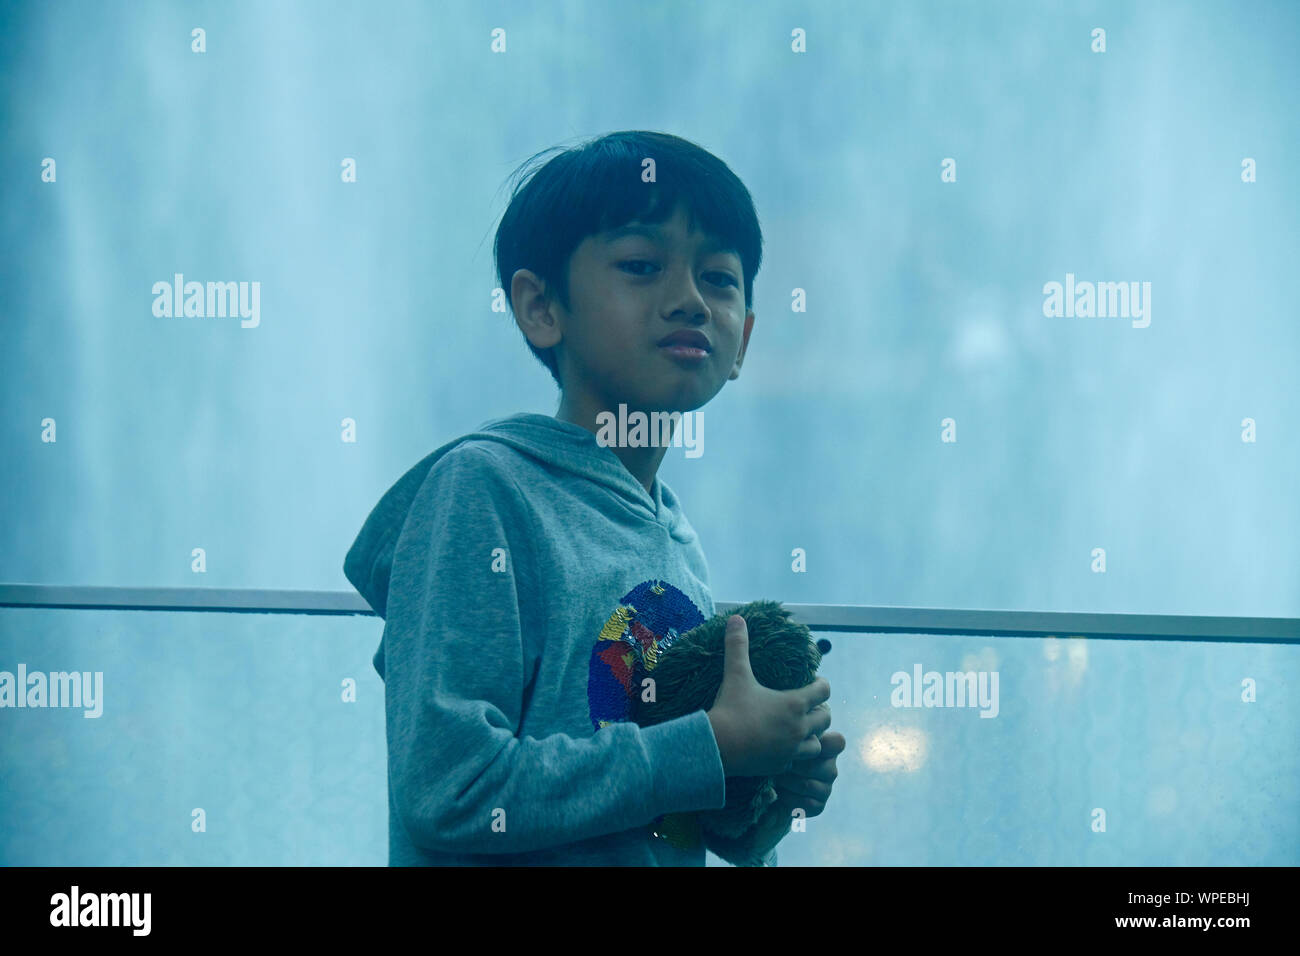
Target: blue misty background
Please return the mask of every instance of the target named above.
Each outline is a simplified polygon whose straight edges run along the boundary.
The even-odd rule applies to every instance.
[[[743,374],[706,407],[703,457],[670,451],[661,470],[703,538],[717,600],[1300,617],[1300,397],[1293,283],[1300,218],[1294,179],[1297,7],[1289,3],[902,4],[608,3],[91,3],[5,4],[0,24],[4,332],[0,581],[92,585],[343,589],[342,557],[378,495],[425,453],[493,416],[556,409],[555,389],[506,314],[492,312],[492,239],[514,166],[539,149],[626,127],[670,130],[718,153],[752,190],[765,230],[765,262],[755,284],[757,324]],[[850,740],[828,810],[782,844],[783,864],[1300,864],[1300,647],[839,635],[823,671],[832,682],[834,725]],[[8,864],[385,864],[387,853],[383,687],[369,662],[383,627],[376,618],[7,609],[0,613],[0,669],[104,671],[104,717],[88,721],[75,711],[0,710],[0,862]],[[914,666],[999,670],[1001,714],[891,708],[889,675]],[[178,272],[198,281],[261,281],[261,321],[154,318],[151,285]],[[1151,321],[1044,318],[1042,285],[1070,273],[1082,280],[1151,282]],[[1242,158],[1257,159],[1258,183],[1240,182]],[[207,30],[207,53],[191,53],[191,28]],[[340,182],[342,158],[357,160],[358,182]],[[957,183],[939,182],[944,157],[957,160]],[[791,572],[791,549],[807,549],[807,573]],[[207,833],[190,832],[192,808],[206,809]],[[958,442],[940,442],[942,419],[956,419]],[[347,677],[358,680],[358,703],[339,702]],[[807,30],[807,53],[790,52],[793,28]],[[40,182],[44,157],[57,160],[57,183]],[[507,53],[489,51],[495,27],[507,30]],[[791,312],[791,289],[807,290],[807,312]],[[57,444],[39,440],[44,418],[57,421]],[[206,549],[207,573],[191,572],[193,547]],[[1096,26],[1107,29],[1107,53],[1090,51]],[[1106,548],[1106,574],[1091,572],[1094,547]],[[1258,442],[1240,441],[1245,417],[1257,421]],[[342,419],[357,421],[357,442],[340,440]],[[1107,811],[1106,833],[1090,830],[1094,807]]]

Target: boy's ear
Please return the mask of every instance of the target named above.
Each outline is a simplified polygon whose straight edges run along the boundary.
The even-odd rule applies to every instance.
[[[533,346],[543,350],[557,345],[562,339],[562,330],[543,280],[530,270],[520,269],[513,274],[511,281],[511,303],[516,323],[524,335]]]
[[[734,380],[738,379],[740,371],[747,349],[750,336],[754,323],[755,315],[752,309],[747,309],[742,337],[742,343],[728,380]]]

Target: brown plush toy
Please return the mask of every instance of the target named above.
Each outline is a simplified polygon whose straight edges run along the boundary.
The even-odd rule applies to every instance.
[[[654,680],[654,700],[647,702],[640,695],[633,698],[632,720],[645,727],[711,707],[723,682],[726,621],[732,614],[719,614],[668,644],[645,674]],[[696,814],[705,846],[725,861],[738,866],[762,866],[764,852],[789,828],[790,817],[771,805],[778,799],[771,777],[727,777],[725,807]],[[748,633],[750,665],[757,682],[774,690],[791,690],[805,686],[816,678],[823,654],[806,626],[793,620],[779,602],[759,600],[732,611],[745,619]]]

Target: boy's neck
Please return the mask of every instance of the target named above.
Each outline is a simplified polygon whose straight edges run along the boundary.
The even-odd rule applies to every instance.
[[[653,482],[667,449],[664,445],[650,445],[642,447],[623,447],[616,444],[608,446],[633,476],[653,498]],[[597,414],[605,410],[581,401],[571,399],[569,395],[565,394],[554,417],[558,420],[575,424],[595,434],[599,432],[600,426],[597,421]]]

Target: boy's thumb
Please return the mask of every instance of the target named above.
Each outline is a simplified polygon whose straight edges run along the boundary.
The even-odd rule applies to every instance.
[[[750,666],[747,627],[745,620],[739,615],[733,614],[728,618],[724,641],[724,678],[727,671],[739,677],[752,679],[752,671]]]

